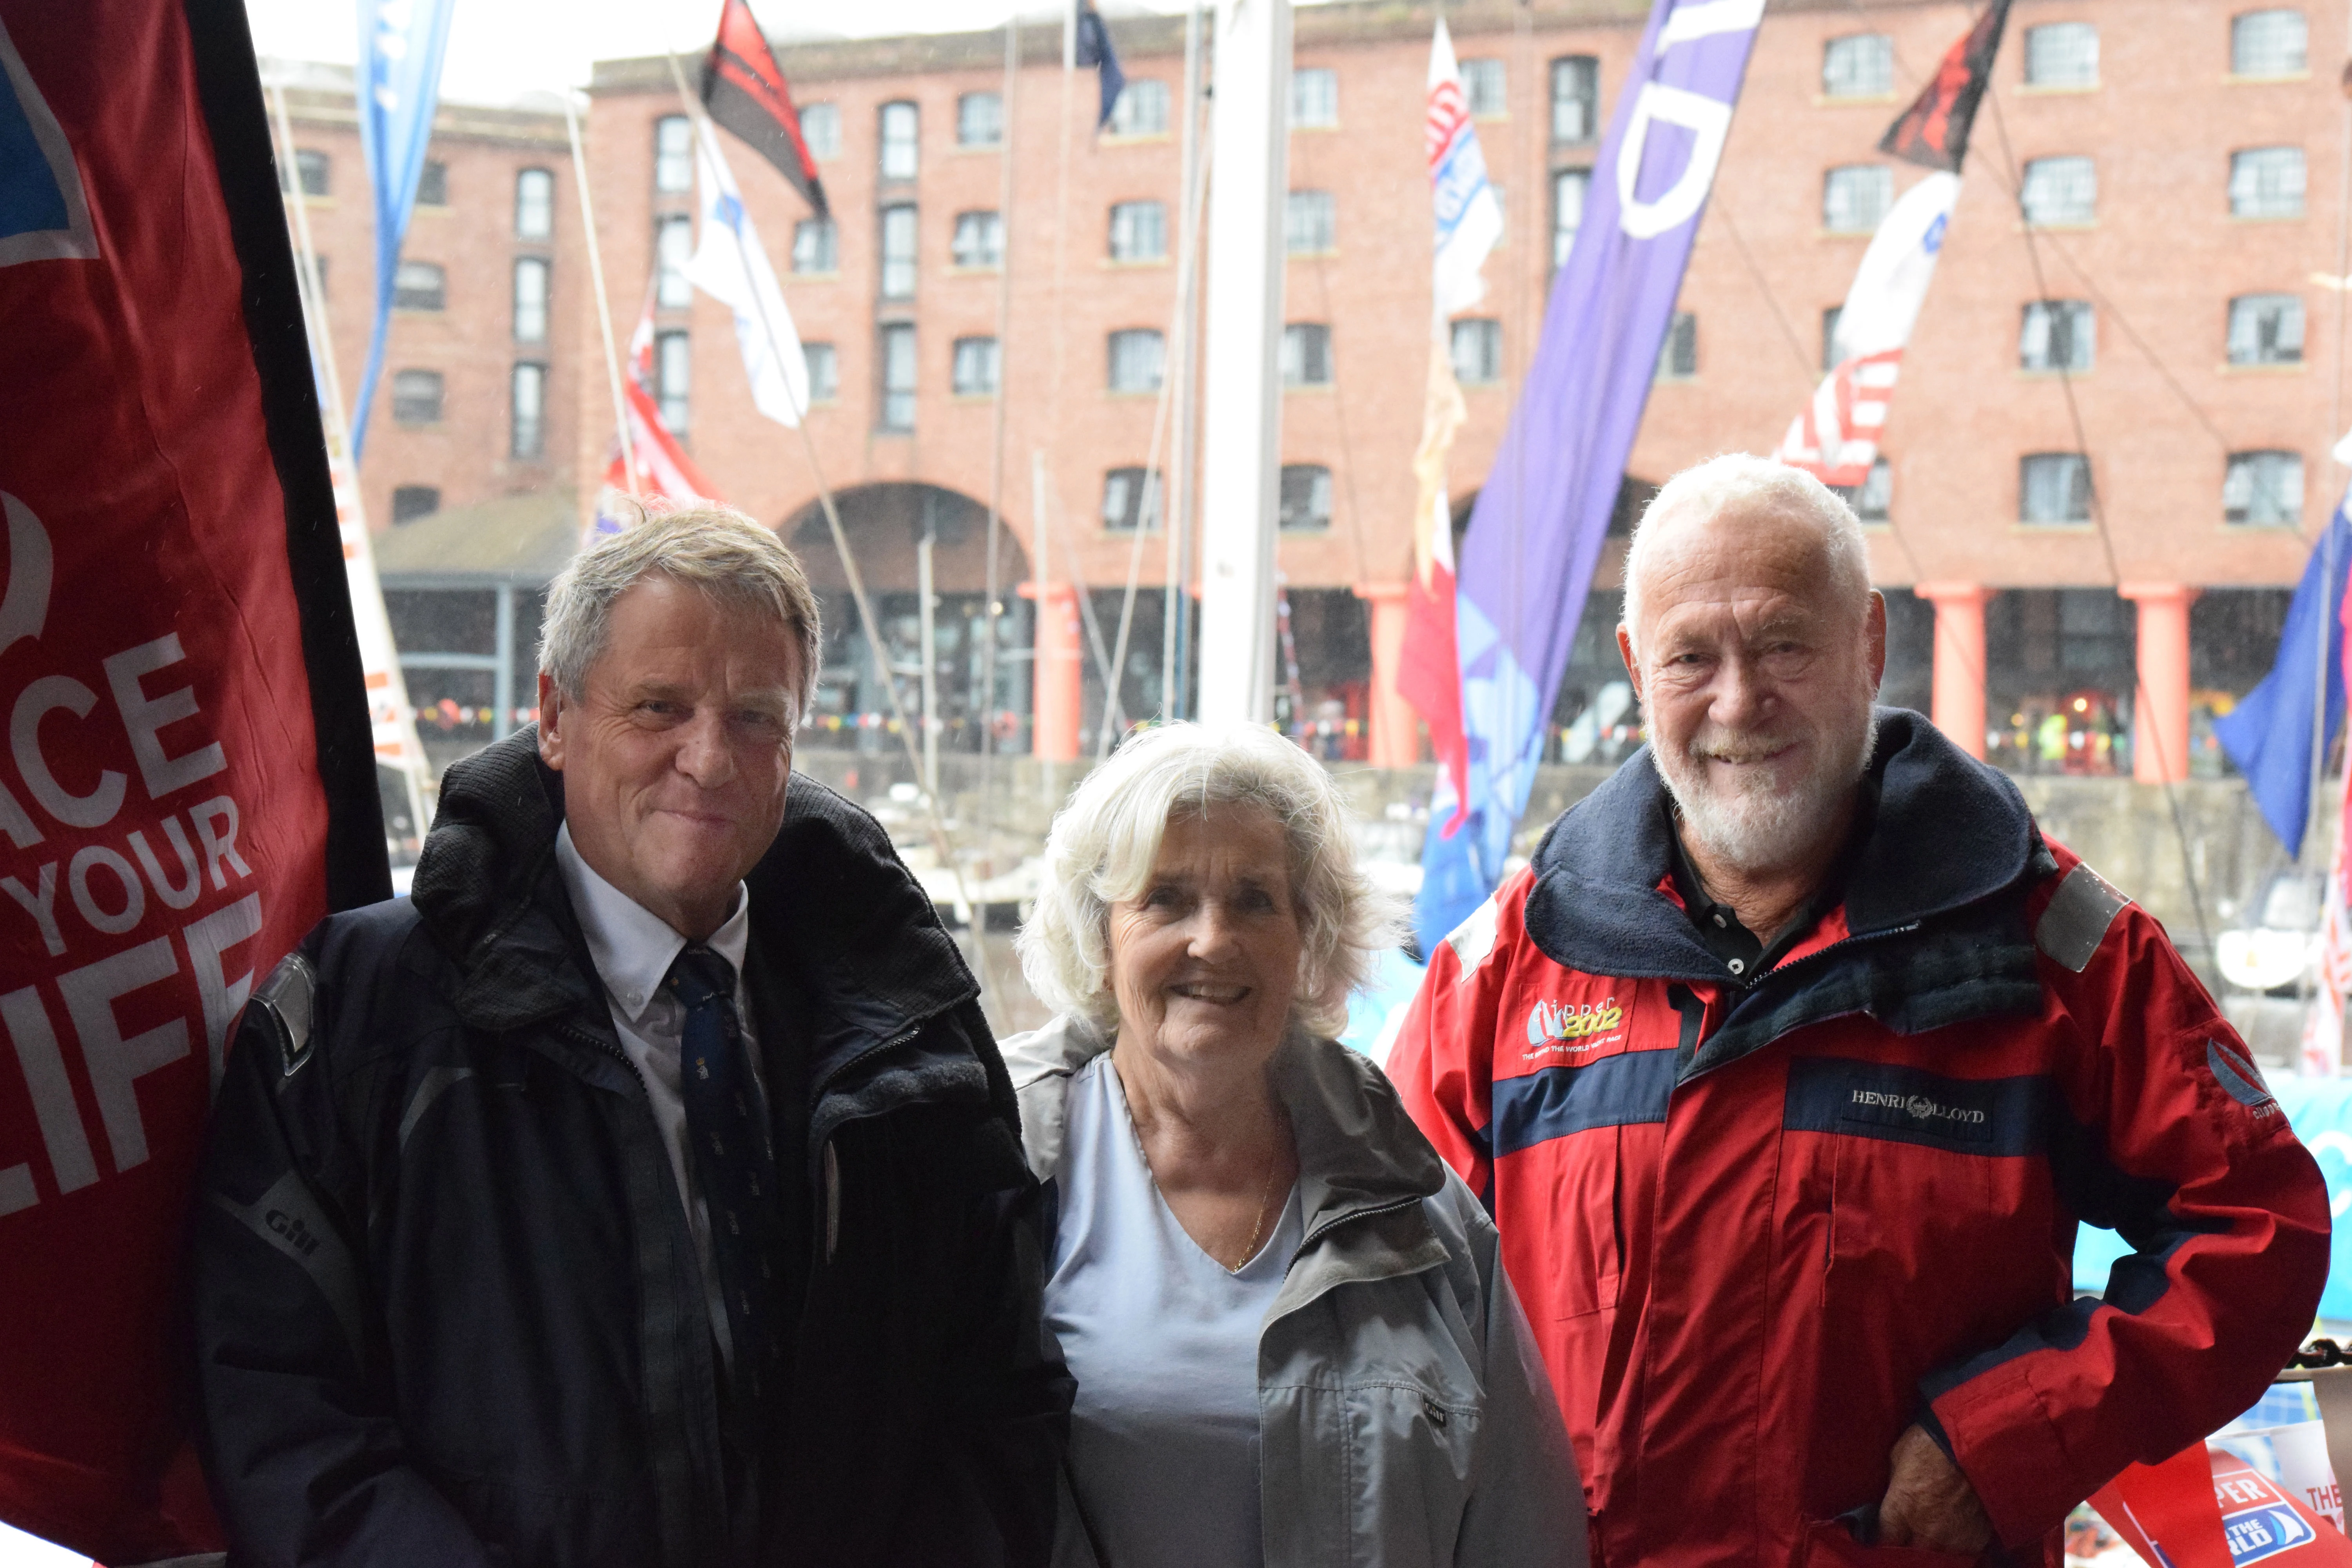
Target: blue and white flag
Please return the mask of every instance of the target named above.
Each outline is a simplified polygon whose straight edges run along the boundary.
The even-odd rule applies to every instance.
[[[2347,572],[2352,572],[2352,521],[2347,521],[2346,497],[2313,551],[2290,604],[2273,669],[2226,715],[2213,721],[2214,735],[2248,782],[2249,793],[2290,857],[2298,857],[2310,816],[2315,731],[2323,758],[2333,744],[2346,702],[2343,660],[2345,597]],[[2323,629],[2327,643],[2324,655],[2319,646]]]
[[[1725,146],[1764,0],[1657,0],[1594,169],[1582,223],[1567,263],[1555,278],[1537,352],[1463,542],[1456,605],[1469,819],[1450,837],[1433,827],[1426,838],[1414,925],[1424,952],[1462,921],[1498,883],[1544,748],[1554,696],[1569,658],[1694,239]]]
[[[761,414],[788,427],[797,427],[810,398],[805,356],[776,277],[709,121],[698,119],[697,150],[700,203],[700,231],[696,251],[684,269],[686,278],[732,310],[738,342],[755,405]]]
[[[1435,26],[1427,81],[1425,145],[1432,177],[1435,224],[1433,278],[1435,314],[1440,321],[1476,304],[1486,293],[1482,264],[1504,235],[1501,205],[1491,182],[1467,102],[1449,31],[1442,16]]]
[[[368,354],[352,418],[352,447],[355,464],[362,454],[375,390],[381,374],[400,255],[420,181],[436,105],[439,80],[454,0],[359,0],[358,12],[360,40],[356,101],[362,141],[374,202],[376,306]]]

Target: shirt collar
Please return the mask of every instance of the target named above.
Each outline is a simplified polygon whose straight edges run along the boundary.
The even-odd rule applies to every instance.
[[[610,1000],[634,1027],[644,1016],[688,939],[608,882],[579,855],[566,824],[560,827],[556,843],[558,866],[594,965]],[[748,944],[748,895],[739,881],[731,915],[705,943],[730,963],[740,977]]]

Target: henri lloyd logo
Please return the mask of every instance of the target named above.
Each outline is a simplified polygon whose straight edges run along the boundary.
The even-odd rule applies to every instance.
[[[1983,1127],[1988,1121],[1987,1112],[1981,1109],[1945,1104],[1921,1094],[1906,1095],[1857,1087],[1852,1090],[1850,1104],[1858,1109],[1898,1110],[1915,1123],[1948,1129]],[[1864,1120],[1881,1120],[1874,1115]]]

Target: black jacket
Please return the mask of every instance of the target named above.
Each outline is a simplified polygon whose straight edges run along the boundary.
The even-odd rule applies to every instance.
[[[786,1413],[748,1482],[721,1443],[720,1384],[696,1252],[666,1152],[638,1078],[623,1055],[553,858],[562,794],[528,731],[450,770],[412,897],[329,918],[278,970],[243,1016],[211,1131],[193,1226],[193,1302],[203,1458],[238,1563],[433,1565],[1044,1563],[1071,1385],[1043,1335],[1034,1198],[1010,1086],[956,947],[870,817],[798,774],[777,840],[751,876],[748,984],[777,1100],[779,1161],[799,1149],[806,1273]]]

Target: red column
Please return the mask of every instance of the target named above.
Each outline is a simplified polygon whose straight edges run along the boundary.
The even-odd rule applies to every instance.
[[[2134,777],[2138,783],[2177,783],[2189,777],[2190,659],[2189,608],[2200,591],[2180,584],[2121,584],[2116,593],[2137,605],[2137,690],[2134,706]]]
[[[1034,643],[1033,682],[1033,755],[1041,761],[1067,762],[1077,759],[1082,710],[1082,674],[1079,613],[1076,588],[1067,583],[1023,584],[1020,594],[1037,602]]]
[[[1396,689],[1408,612],[1406,583],[1400,582],[1360,584],[1353,592],[1369,604],[1372,669],[1368,762],[1376,768],[1409,767],[1419,761],[1419,724],[1417,711]]]
[[[1986,657],[1984,607],[1994,591],[1972,583],[1925,583],[1916,585],[1915,594],[1932,602],[1936,610],[1931,719],[1948,739],[1972,757],[1982,759],[1986,752]]]

